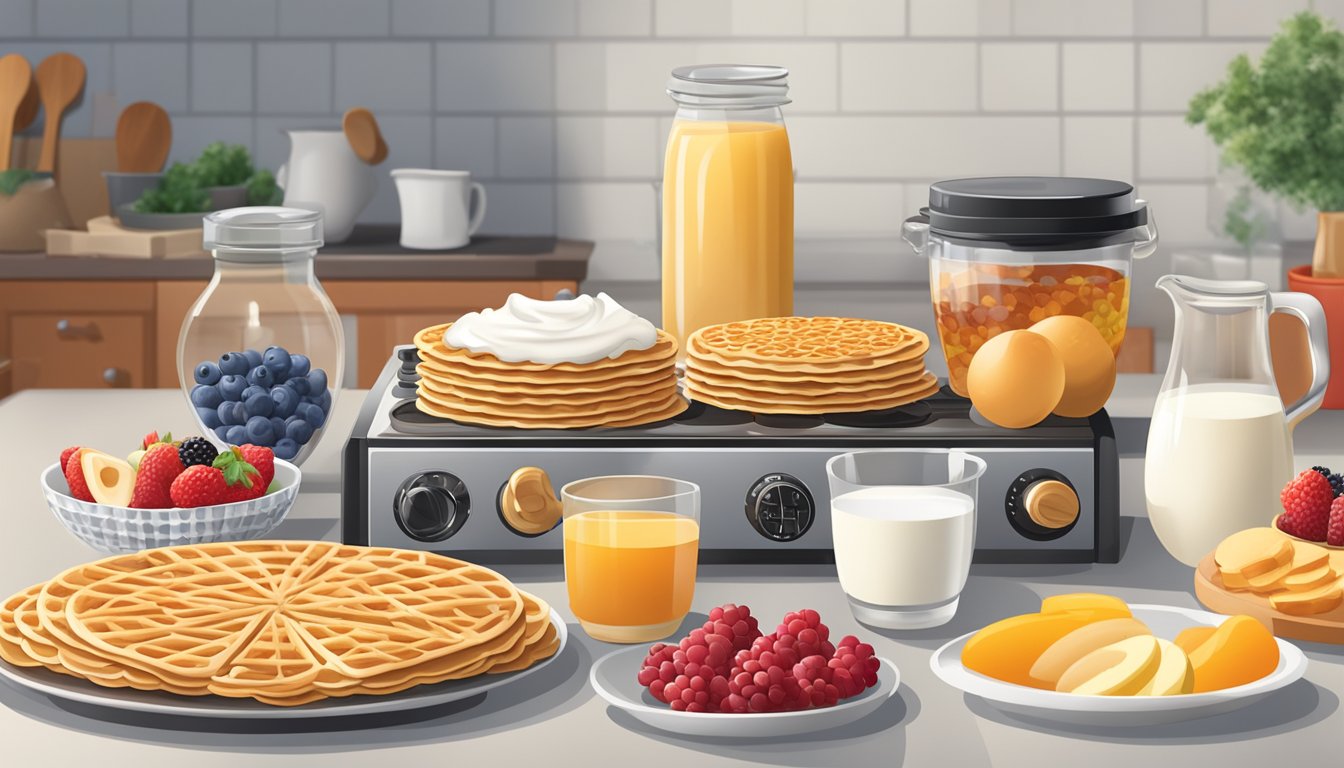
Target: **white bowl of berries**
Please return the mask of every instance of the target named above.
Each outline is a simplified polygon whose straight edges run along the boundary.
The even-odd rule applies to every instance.
[[[230,446],[222,453],[200,436],[176,442],[153,433],[126,459],[76,445],[63,451],[59,462],[46,467],[40,478],[49,509],[71,533],[94,549],[107,554],[123,554],[156,547],[254,539],[267,535],[285,518],[299,491],[301,476],[298,466],[274,457],[272,449],[255,445]]]

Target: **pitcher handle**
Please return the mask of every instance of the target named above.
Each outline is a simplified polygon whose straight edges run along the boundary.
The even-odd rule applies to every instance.
[[[1323,307],[1315,297],[1308,294],[1296,292],[1271,292],[1271,312],[1284,312],[1297,318],[1307,328],[1312,365],[1312,381],[1306,393],[1286,410],[1289,427],[1294,427],[1303,419],[1318,409],[1323,401],[1330,374],[1327,331]]]
[[[1146,209],[1146,223],[1136,229],[1142,232],[1142,239],[1136,242],[1133,249],[1134,258],[1145,258],[1151,255],[1156,251],[1159,240],[1158,228],[1152,208],[1146,200],[1136,198],[1135,205],[1140,205]]]
[[[905,220],[902,226],[902,239],[906,241],[917,255],[923,255],[928,244],[929,234],[929,219],[926,214],[922,213]]]

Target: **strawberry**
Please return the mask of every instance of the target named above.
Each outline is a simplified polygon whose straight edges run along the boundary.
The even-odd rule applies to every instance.
[[[70,456],[74,453],[80,450],[80,446],[73,446],[65,449],[61,452],[59,464],[63,471],[67,464]]]
[[[145,435],[142,440],[141,449],[146,451],[151,447],[157,444],[163,443],[167,443],[171,444],[173,442],[171,433],[165,433],[161,439],[157,431],[151,431]]]
[[[1281,493],[1281,500],[1285,513],[1279,518],[1278,527],[1286,533],[1305,540],[1323,542],[1327,537],[1327,531],[1333,499],[1333,492],[1329,481],[1321,474],[1313,470],[1305,470],[1287,484]]]
[[[77,448],[74,452],[70,453],[64,466],[64,472],[71,496],[82,501],[90,502],[94,501],[84,476],[81,464],[82,448]]]
[[[261,485],[264,493],[274,479],[274,453],[271,448],[249,444],[245,444],[240,447],[244,460],[256,468],[262,479]]]
[[[141,459],[135,481],[130,506],[134,508],[151,509],[171,508],[174,504],[170,491],[173,482],[184,470],[176,448],[169,443],[152,444]]]
[[[254,499],[264,494],[267,486],[257,468],[247,461],[243,449],[238,446],[231,446],[228,450],[220,453],[215,460],[212,467],[221,471],[226,484],[224,499],[225,503]]]
[[[223,503],[226,486],[223,473],[218,468],[195,465],[184,471],[173,480],[170,487],[171,502],[177,507],[194,507],[209,506]]]
[[[1335,498],[1331,505],[1326,539],[1326,543],[1332,546],[1344,546],[1344,495]]]

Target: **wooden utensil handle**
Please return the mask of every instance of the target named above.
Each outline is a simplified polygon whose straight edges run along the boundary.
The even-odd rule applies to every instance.
[[[57,150],[57,142],[59,133],[60,113],[54,114],[48,110],[43,135],[43,140],[37,170],[41,172],[54,172]]]

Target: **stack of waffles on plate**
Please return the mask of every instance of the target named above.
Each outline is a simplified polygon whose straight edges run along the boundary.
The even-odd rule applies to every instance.
[[[826,317],[777,317],[707,326],[688,337],[685,379],[686,394],[693,400],[726,409],[763,413],[814,414],[875,411],[899,407],[925,398],[938,391],[936,377],[925,369],[923,358],[930,341],[921,331],[895,324],[861,319]]]
[[[171,547],[112,557],[76,567],[10,597],[0,607],[0,659],[17,666],[42,667],[104,686],[253,699],[270,705],[289,706],[356,694],[386,695],[418,685],[524,669],[556,652],[560,643],[546,603],[518,589],[495,571],[431,553],[320,542],[264,541]]]
[[[688,405],[678,391],[675,365],[678,348],[675,338],[622,308],[604,294],[554,302],[538,301],[514,294],[502,309],[470,313],[453,324],[436,325],[418,332],[414,341],[420,355],[417,408],[427,414],[468,424],[529,429],[555,429],[634,426],[666,420],[682,412]],[[472,347],[453,346],[455,336],[468,341]]]

